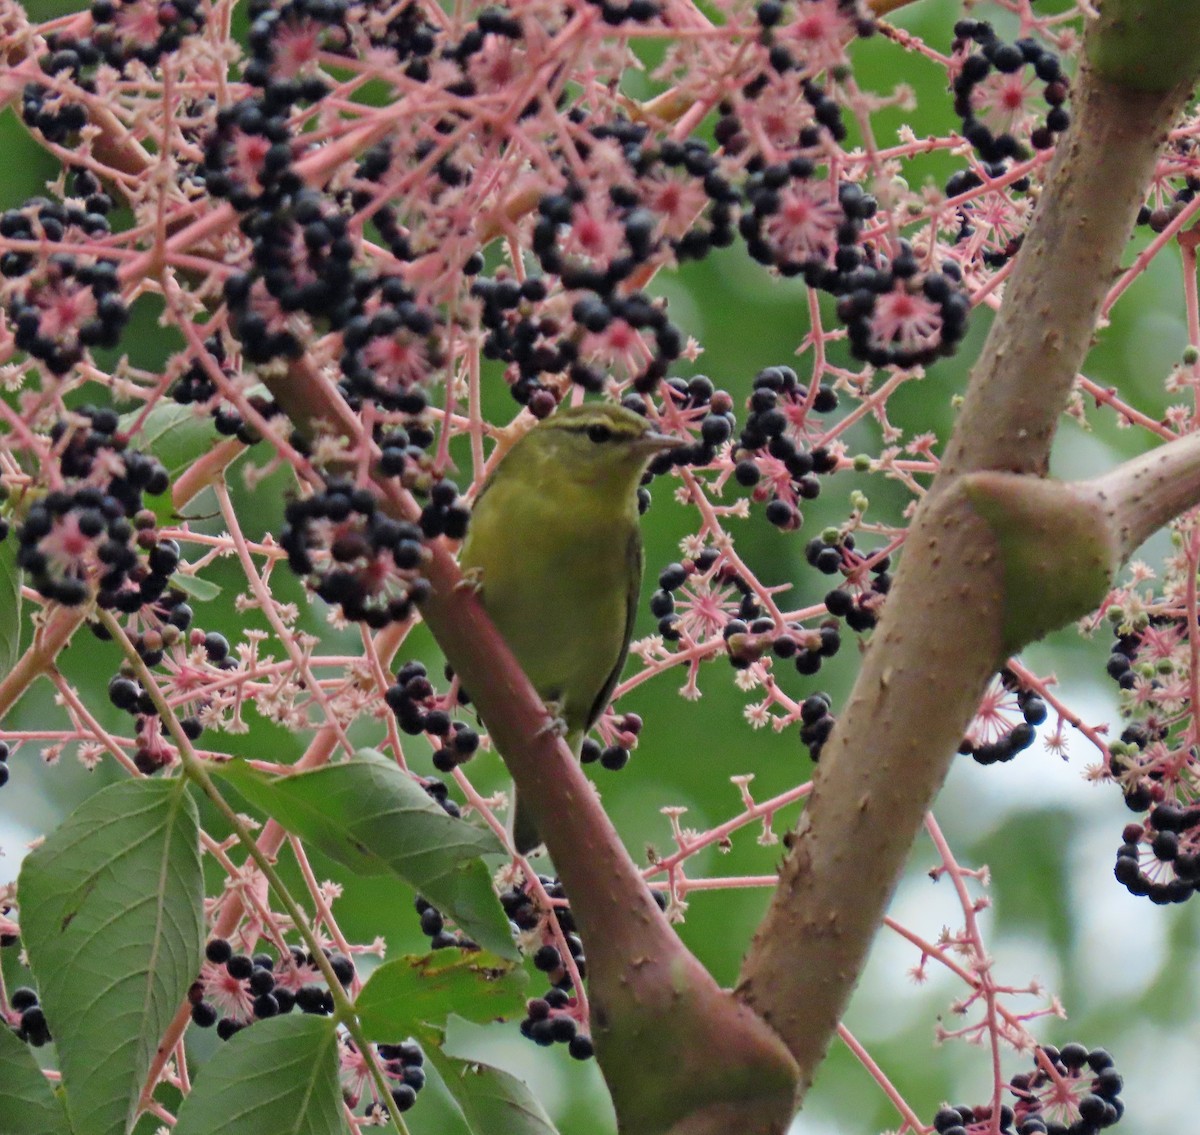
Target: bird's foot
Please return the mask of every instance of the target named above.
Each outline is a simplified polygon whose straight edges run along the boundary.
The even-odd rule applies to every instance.
[[[537,732],[538,736],[549,734],[559,738],[566,737],[569,731],[569,727],[563,714],[564,707],[562,701],[552,700],[544,703],[547,714],[547,720]]]
[[[468,590],[477,595],[481,593],[483,586],[483,572],[481,567],[470,567],[462,571],[462,578],[455,584],[455,590]]]

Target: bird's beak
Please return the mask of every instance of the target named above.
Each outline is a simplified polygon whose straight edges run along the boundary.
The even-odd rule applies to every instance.
[[[668,450],[680,447],[685,444],[681,439],[655,431],[651,431],[639,438],[637,443],[638,449],[648,456]]]

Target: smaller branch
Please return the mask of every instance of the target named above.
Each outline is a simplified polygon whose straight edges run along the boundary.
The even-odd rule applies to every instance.
[[[1113,470],[1084,484],[1104,509],[1121,562],[1126,561],[1149,536],[1189,509],[1200,505],[1200,433],[1191,433],[1124,462]]]
[[[58,655],[68,644],[72,636],[85,621],[86,607],[67,608],[55,604],[51,606],[47,619],[35,634],[32,642],[9,673],[0,682],[0,719],[6,714],[38,677],[49,673],[55,665]]]

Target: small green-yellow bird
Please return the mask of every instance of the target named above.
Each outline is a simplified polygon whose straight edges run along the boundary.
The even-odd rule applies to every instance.
[[[541,698],[565,728],[566,740],[577,757],[585,734],[606,707],[623,667],[631,637],[643,569],[643,550],[638,520],[637,487],[652,456],[681,443],[656,431],[646,419],[619,405],[595,403],[557,410],[517,441],[487,479],[475,504],[460,558],[462,569],[479,585],[481,601]],[[514,846],[524,855],[541,843],[531,819],[515,802],[511,812]]]

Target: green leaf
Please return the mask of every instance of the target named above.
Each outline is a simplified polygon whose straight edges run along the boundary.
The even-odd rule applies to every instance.
[[[19,879],[23,939],[60,1060],[68,1116],[76,1135],[124,1135],[133,1126],[141,1089],[161,1035],[182,1003],[201,966],[204,932],[197,810],[178,780],[137,780],[108,786],[84,802],[24,860]]]
[[[529,977],[523,969],[515,968],[489,953],[468,953],[446,949],[419,956],[410,955],[391,960],[374,971],[356,1000],[356,1012],[369,1039],[386,1044],[415,1031],[423,1023],[441,1025],[451,1012],[481,1024],[522,1012]]]
[[[170,586],[186,594],[189,598],[201,602],[210,602],[216,599],[222,592],[220,585],[200,577],[177,572],[170,577]]]
[[[509,960],[518,958],[508,923],[491,886],[490,874],[480,856],[503,853],[503,847],[491,832],[447,815],[415,781],[379,752],[364,748],[349,762],[282,777],[267,777],[235,761],[213,770],[265,813],[358,875],[394,874],[409,884],[452,919],[481,946]]]
[[[172,1135],[323,1135],[342,1135],[346,1130],[339,1082],[336,1025],[331,1018],[296,1014],[260,1021],[234,1035],[199,1072],[194,1088],[181,1105]]]
[[[20,638],[22,601],[21,592],[21,571],[16,567],[17,541],[12,533],[0,543],[0,673],[9,674],[20,656]]]
[[[64,1108],[37,1064],[29,1048],[19,1040],[11,1029],[0,1026],[0,1135],[66,1135],[69,1129]]]
[[[557,1135],[556,1128],[526,1084],[514,1076],[494,1066],[451,1056],[436,1044],[426,1044],[425,1054],[437,1070],[451,1096],[455,1100],[474,1135]]]
[[[170,399],[159,402],[147,415],[137,436],[137,444],[140,449],[154,454],[172,477],[194,463],[212,449],[216,437],[211,418],[206,414],[197,415],[192,407],[179,404]],[[120,428],[125,430],[131,429],[139,416],[140,411],[122,416]]]

